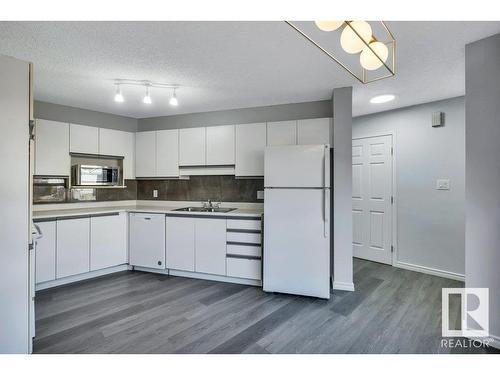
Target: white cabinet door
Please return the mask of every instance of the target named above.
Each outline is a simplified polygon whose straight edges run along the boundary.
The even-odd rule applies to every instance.
[[[123,156],[123,179],[131,179],[135,178],[135,135],[134,133],[110,129],[100,128],[99,131],[99,154],[104,155],[119,156]]]
[[[92,271],[127,263],[127,222],[125,213],[121,213],[117,215],[101,216],[91,217],[90,222],[91,233],[90,246],[90,270]]]
[[[206,130],[206,127],[196,128],[179,129],[179,165],[184,166],[201,166],[206,164]]]
[[[56,221],[51,221],[47,222],[40,222],[35,224],[39,227],[42,234],[42,237],[36,240],[35,257],[35,277],[36,283],[38,283],[55,280],[56,276]]]
[[[70,152],[78,153],[95,154],[99,154],[99,128],[97,127],[87,126],[74,124],[70,124]]]
[[[253,124],[236,125],[236,146],[235,172],[236,176],[264,176],[264,152],[266,145],[266,123],[255,123]]]
[[[90,268],[89,261],[89,256],[90,218],[78,218],[76,219],[71,219],[57,220],[57,232],[56,277],[61,278],[78,274],[89,272]]]
[[[147,132],[137,132],[135,139],[135,154],[136,166],[135,171],[136,177],[156,177],[156,131],[149,131]]]
[[[156,177],[179,177],[179,129],[174,129],[172,130],[162,130],[156,132]]]
[[[195,221],[195,270],[196,272],[220,275],[226,275],[226,219],[204,218],[197,218]]]
[[[267,122],[267,146],[286,145],[293,145],[297,144],[297,121],[282,121],[278,122]]]
[[[130,213],[130,226],[129,239],[130,243],[129,250],[129,265],[160,269],[165,269],[165,214]]]
[[[229,125],[227,126],[214,126],[206,128],[206,165],[234,165],[235,161],[235,129],[234,125]]]
[[[188,217],[177,217],[167,216],[166,221],[166,260],[167,268],[188,271],[195,271],[195,221],[196,219]]]
[[[38,119],[36,120],[35,139],[35,175],[61,175],[68,176],[70,172],[69,137],[69,124],[58,122]]]
[[[330,133],[331,134],[331,118],[319,118],[315,119],[299,120],[297,121],[298,141],[299,145],[326,144],[332,144]]]

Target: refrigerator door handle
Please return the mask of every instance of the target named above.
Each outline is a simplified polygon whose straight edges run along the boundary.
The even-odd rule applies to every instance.
[[[330,191],[328,188],[324,188],[323,191],[323,201],[324,229],[324,238],[328,237],[329,231],[329,200],[330,194],[329,196]]]

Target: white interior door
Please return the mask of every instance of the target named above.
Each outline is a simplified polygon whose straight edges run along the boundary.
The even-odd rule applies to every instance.
[[[388,264],[392,264],[392,204],[391,200],[393,187],[392,181],[393,169],[392,146],[392,135],[356,139],[352,140],[352,177],[353,181],[352,202],[353,226],[353,255],[356,257]]]

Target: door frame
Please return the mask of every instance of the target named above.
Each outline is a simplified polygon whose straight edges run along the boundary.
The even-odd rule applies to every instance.
[[[398,262],[398,254],[397,231],[397,222],[398,224],[397,215],[397,206],[398,200],[397,187],[396,183],[397,179],[396,168],[397,150],[396,143],[397,136],[395,130],[391,130],[385,131],[371,133],[367,133],[368,135],[352,137],[352,140],[356,140],[379,137],[388,135],[392,136],[392,190],[393,202],[391,206],[392,212],[392,244],[391,265],[396,266]]]

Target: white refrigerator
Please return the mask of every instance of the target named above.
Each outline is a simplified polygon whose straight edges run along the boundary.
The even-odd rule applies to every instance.
[[[278,292],[329,299],[330,295],[330,156],[329,145],[298,145],[296,146],[277,146],[267,147],[265,151],[264,194],[264,226],[263,287],[265,292]]]

